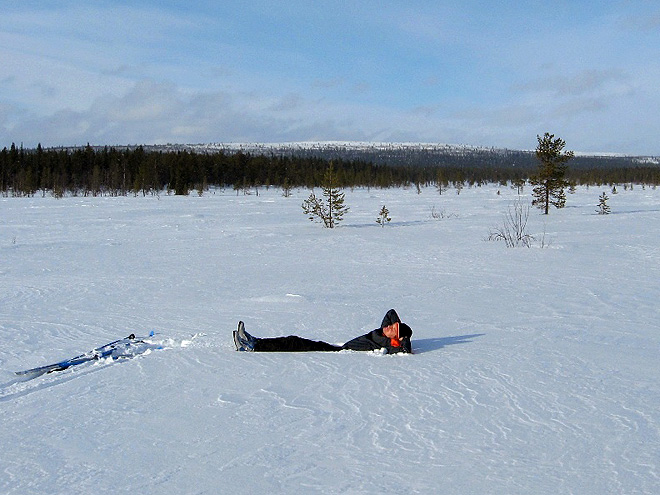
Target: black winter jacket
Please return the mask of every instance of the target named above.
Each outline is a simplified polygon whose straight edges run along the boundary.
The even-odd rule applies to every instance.
[[[346,349],[358,351],[370,351],[380,349],[385,349],[388,354],[393,353],[412,353],[410,337],[404,337],[400,339],[401,346],[397,347],[393,346],[390,338],[386,337],[383,333],[382,329],[395,323],[401,323],[399,316],[393,308],[386,313],[380,327],[364,335],[351,340],[343,345],[341,349]]]

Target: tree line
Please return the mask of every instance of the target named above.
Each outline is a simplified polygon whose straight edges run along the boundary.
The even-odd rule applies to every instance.
[[[195,190],[201,193],[211,186],[232,187],[237,190],[272,186],[286,188],[298,187],[311,188],[320,186],[331,161],[338,187],[367,187],[436,186],[441,190],[446,187],[467,185],[525,183],[535,174],[537,164],[533,159],[523,164],[516,154],[516,160],[500,158],[490,163],[481,153],[471,162],[468,154],[453,159],[448,156],[431,164],[373,162],[355,154],[350,157],[290,156],[221,151],[213,153],[198,153],[186,150],[172,151],[152,151],[140,146],[119,148],[111,147],[96,148],[89,146],[71,149],[44,149],[40,145],[33,149],[24,149],[13,144],[0,150],[0,193],[4,196],[30,196],[38,194],[60,197],[67,194],[82,195],[99,195],[158,194],[163,191],[184,196]],[[592,185],[636,183],[655,185],[660,184],[660,169],[657,165],[605,166],[596,159],[568,169],[566,179],[574,185]]]

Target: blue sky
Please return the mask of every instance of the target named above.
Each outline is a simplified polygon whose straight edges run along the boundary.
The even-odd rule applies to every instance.
[[[660,5],[656,0],[602,1],[371,1],[161,1],[4,1],[0,26],[0,146],[23,142],[25,146],[45,145],[232,142],[347,141],[429,142],[529,149],[536,147],[536,135],[550,132],[566,140],[568,150],[660,155]]]

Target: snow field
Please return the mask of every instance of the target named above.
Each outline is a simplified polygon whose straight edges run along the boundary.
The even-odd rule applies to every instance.
[[[222,189],[200,197],[120,198],[0,198],[0,440],[0,492],[10,494],[87,492],[138,493],[376,493],[611,494],[660,492],[660,389],[658,296],[660,292],[659,191],[639,187],[610,196],[611,216],[595,215],[600,188],[581,188],[568,198],[568,207],[545,216],[532,209],[528,231],[538,237],[532,248],[505,249],[504,244],[484,241],[518,195],[512,189],[487,186],[438,194],[434,189],[346,190],[346,202],[351,209],[340,228],[329,231],[307,221],[299,206],[309,193],[300,189],[289,199],[273,189],[248,196]],[[234,352],[230,334],[240,318],[257,337],[293,334],[338,344],[376,327],[390,306],[413,328],[413,356],[385,356],[374,353],[255,354]],[[151,329],[162,348],[127,360],[99,362],[25,381],[17,381],[13,371],[55,362],[132,333],[144,337]],[[374,222],[383,203],[389,208],[393,222],[383,228]],[[444,218],[430,218],[433,206]]]

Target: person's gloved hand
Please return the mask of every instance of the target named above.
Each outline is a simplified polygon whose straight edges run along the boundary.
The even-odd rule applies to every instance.
[[[411,341],[409,337],[404,337],[400,339],[402,350],[402,352],[407,353],[412,353],[412,348]]]

